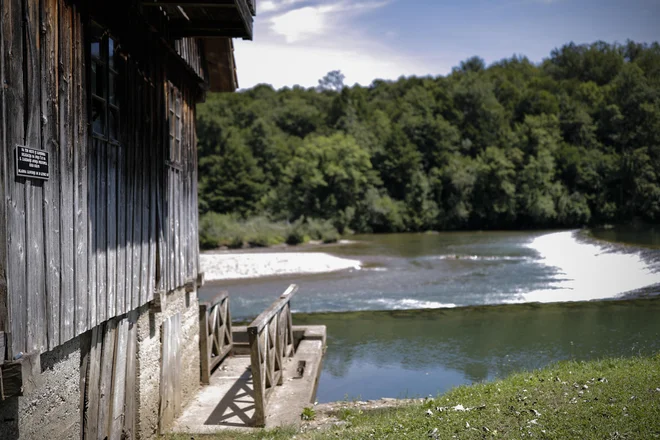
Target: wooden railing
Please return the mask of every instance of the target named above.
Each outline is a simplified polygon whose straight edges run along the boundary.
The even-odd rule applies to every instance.
[[[259,426],[265,426],[266,408],[270,395],[277,385],[283,385],[283,363],[286,358],[294,356],[294,345],[290,301],[298,289],[296,285],[290,285],[288,289],[265,311],[261,314],[248,326],[248,330],[251,358],[251,367],[253,379],[255,403],[254,425]]]
[[[200,330],[200,338],[199,342],[200,346],[201,382],[209,385],[211,373],[230,352],[233,346],[231,320],[231,316],[229,308],[229,297],[227,292],[221,292],[213,301],[200,303],[199,308]]]

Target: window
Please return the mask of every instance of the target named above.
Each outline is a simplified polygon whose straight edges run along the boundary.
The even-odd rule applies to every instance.
[[[90,29],[90,54],[91,68],[90,75],[91,117],[92,132],[94,136],[116,143],[119,138],[119,103],[117,98],[118,88],[118,64],[117,47],[116,40],[105,30],[93,22]]]
[[[168,89],[169,101],[168,106],[169,128],[169,139],[170,161],[172,165],[180,165],[182,160],[182,150],[181,146],[182,130],[182,96],[179,90],[170,83]]]

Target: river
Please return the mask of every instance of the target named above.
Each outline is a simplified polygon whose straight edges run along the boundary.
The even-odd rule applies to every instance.
[[[284,251],[278,254],[257,252],[241,255],[230,253],[220,255],[242,270],[241,276],[272,274],[276,276],[210,282],[199,292],[202,298],[211,297],[218,290],[229,290],[233,319],[244,320],[252,318],[271,303],[291,282],[301,286],[293,301],[294,323],[325,324],[328,328],[328,349],[317,397],[321,402],[353,398],[408,397],[437,394],[457,385],[501,377],[518,370],[539,368],[557,360],[647,354],[660,350],[660,300],[655,298],[630,301],[582,301],[615,299],[660,284],[657,249],[637,237],[633,245],[607,244],[579,231],[542,231],[538,232],[469,232],[418,234],[356,235],[346,244],[315,249]],[[593,231],[595,237],[617,241],[610,231]],[[267,261],[282,260],[264,272]],[[286,273],[291,270],[317,273]]]

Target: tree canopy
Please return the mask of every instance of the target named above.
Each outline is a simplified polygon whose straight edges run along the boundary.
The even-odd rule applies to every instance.
[[[447,76],[374,81],[370,86],[344,86],[341,71],[332,71],[314,88],[293,87],[276,90],[264,84],[236,94],[210,94],[206,102],[198,107],[200,191],[200,212],[232,213],[245,217],[264,214],[275,220],[295,221],[305,216],[332,221],[337,228],[369,232],[469,229],[569,227],[642,218],[651,222],[660,221],[660,45],[629,42],[623,45],[598,42],[588,45],[566,44],[537,65],[518,55],[487,66],[478,56],[464,61]]]

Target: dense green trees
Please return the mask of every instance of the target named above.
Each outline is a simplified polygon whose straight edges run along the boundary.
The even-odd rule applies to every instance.
[[[589,45],[567,44],[538,65],[518,56],[486,66],[477,56],[464,61],[446,77],[402,79],[392,82],[378,80],[368,87],[344,87],[341,71],[330,72],[315,89],[287,88],[277,91],[264,84],[233,95],[209,95],[206,103],[199,106],[200,212],[232,213],[245,217],[264,214],[274,220],[294,222],[304,217],[330,220],[340,231],[348,228],[359,231],[415,231],[428,229],[565,227],[596,223],[627,221],[637,216],[651,222],[660,221],[660,47],[659,43],[614,45],[599,42]]]

